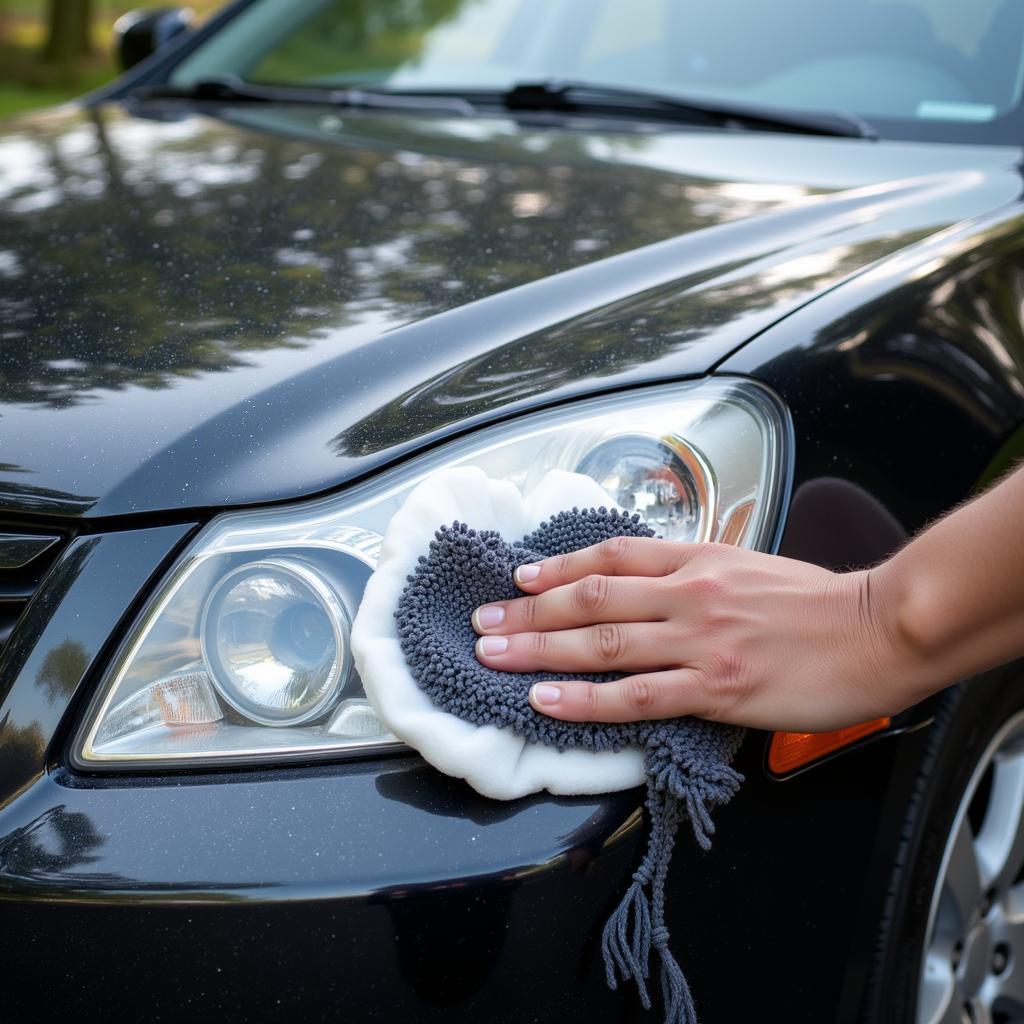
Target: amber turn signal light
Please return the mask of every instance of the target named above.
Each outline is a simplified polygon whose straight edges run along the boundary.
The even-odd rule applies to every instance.
[[[774,732],[768,754],[768,768],[773,774],[783,775],[791,772],[889,726],[891,721],[890,717],[883,717],[833,731],[818,733]]]

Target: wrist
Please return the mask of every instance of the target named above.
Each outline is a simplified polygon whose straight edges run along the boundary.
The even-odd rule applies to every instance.
[[[920,701],[941,689],[950,682],[942,674],[943,650],[947,639],[942,629],[943,617],[936,603],[936,596],[927,579],[916,578],[920,575],[898,555],[865,572],[866,607],[875,641],[881,650],[890,685],[900,710]]]

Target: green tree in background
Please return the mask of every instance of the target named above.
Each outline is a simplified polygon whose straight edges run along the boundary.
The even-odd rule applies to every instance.
[[[152,5],[160,0],[0,0],[0,118],[8,114],[67,101],[87,93],[113,78],[119,72],[113,57],[113,26],[118,17],[132,9]],[[201,20],[218,7],[224,0],[182,0]]]
[[[42,55],[43,61],[63,67],[73,65],[92,54],[90,31],[92,12],[92,0],[49,0],[47,15],[47,33]]]

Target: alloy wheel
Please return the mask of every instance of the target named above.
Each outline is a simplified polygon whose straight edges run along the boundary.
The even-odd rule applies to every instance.
[[[940,865],[930,905],[918,995],[917,1024],[1024,1024],[1024,775],[1024,711],[1010,718],[992,739],[977,764],[957,810]]]

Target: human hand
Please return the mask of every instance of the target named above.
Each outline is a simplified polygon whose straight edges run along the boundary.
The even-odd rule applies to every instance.
[[[580,551],[518,568],[515,583],[530,596],[483,606],[473,614],[478,659],[488,667],[513,672],[542,671],[565,673],[567,682],[534,684],[529,698],[536,711],[563,720],[617,722],[690,715],[765,729],[824,731],[897,712],[921,697],[913,655],[897,643],[891,617],[880,595],[872,595],[871,570],[839,574],[810,564],[722,544],[684,544],[646,538],[616,538]],[[574,672],[628,672],[623,680],[596,684],[571,679]]]

